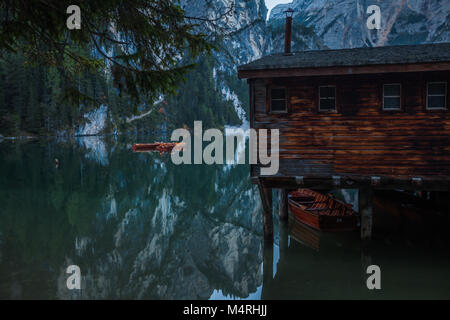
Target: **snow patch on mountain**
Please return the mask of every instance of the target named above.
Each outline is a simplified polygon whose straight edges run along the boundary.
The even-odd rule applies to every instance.
[[[226,101],[230,101],[232,102],[235,109],[237,115],[242,122],[243,124],[247,122],[246,117],[246,113],[242,106],[242,103],[236,93],[231,90],[231,89],[224,85],[221,91],[223,96]]]
[[[108,107],[102,104],[98,107],[84,114],[85,123],[79,126],[78,130],[76,132],[75,136],[80,136],[97,135],[103,133],[106,127],[108,116]]]

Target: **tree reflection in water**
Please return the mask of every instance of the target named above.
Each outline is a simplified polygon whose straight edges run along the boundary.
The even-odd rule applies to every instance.
[[[142,299],[199,299],[244,298],[263,299],[366,298],[450,298],[448,215],[430,221],[402,222],[397,216],[394,224],[385,223],[393,218],[386,212],[374,216],[374,232],[371,246],[362,246],[358,233],[332,234],[317,233],[291,220],[288,225],[275,226],[275,245],[263,245],[259,195],[250,182],[248,166],[173,165],[168,155],[131,153],[131,143],[161,140],[156,137],[105,139],[92,137],[73,140],[45,140],[30,142],[1,142],[0,150],[0,298],[89,299],[121,298]],[[366,287],[366,267],[371,264],[380,265],[382,274],[382,291],[369,291]],[[79,265],[82,273],[82,291],[69,291],[66,286],[66,267],[71,264]],[[344,190],[342,198],[357,203],[357,197]],[[59,166],[55,167],[55,158],[59,159]]]
[[[18,297],[61,298],[112,298],[207,299],[218,289],[225,295],[246,298],[262,284],[261,266],[262,255],[260,207],[255,188],[250,184],[248,166],[172,165],[169,156],[156,154],[132,154],[127,141],[89,137],[71,141],[60,142],[50,141],[21,144],[1,144],[0,183],[2,208],[0,218],[1,246],[1,269],[0,296],[4,298]],[[67,290],[65,268],[71,264],[78,264],[82,272],[82,292]],[[56,170],[53,158],[59,158],[60,164]]]

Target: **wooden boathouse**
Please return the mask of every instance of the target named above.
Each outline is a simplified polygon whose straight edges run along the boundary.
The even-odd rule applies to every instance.
[[[267,241],[273,239],[272,215],[272,188],[280,189],[280,218],[287,219],[287,191],[298,188],[309,188],[317,190],[329,190],[339,188],[359,189],[359,199],[362,237],[370,237],[371,227],[371,200],[374,189],[394,189],[432,191],[450,191],[450,115],[449,111],[450,55],[450,43],[298,52],[291,53],[287,44],[284,53],[269,55],[238,68],[238,77],[247,79],[250,98],[250,127],[256,129],[279,129],[279,173],[272,176],[261,176],[259,164],[251,165],[251,181],[259,186],[263,208],[264,233]]]

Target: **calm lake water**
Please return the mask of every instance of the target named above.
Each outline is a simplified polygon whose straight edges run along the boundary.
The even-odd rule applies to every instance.
[[[422,215],[414,213],[397,215],[381,211],[374,216],[374,238],[369,245],[362,246],[358,232],[342,234],[320,234],[292,221],[279,227],[275,218],[275,244],[264,249],[259,191],[250,182],[248,165],[186,165],[176,166],[171,163],[169,155],[131,153],[131,143],[161,140],[156,137],[131,137],[121,136],[116,139],[92,137],[66,140],[50,139],[22,142],[2,141],[0,148],[0,299],[7,299],[229,299],[333,299],[450,298],[450,246],[447,215],[437,213]],[[381,290],[371,291],[366,288],[366,267],[372,263],[381,267]],[[66,268],[71,264],[79,265],[82,275],[82,290],[68,290]],[[356,204],[357,196],[355,190],[345,190],[339,195]],[[59,159],[59,167],[55,166],[55,158]]]

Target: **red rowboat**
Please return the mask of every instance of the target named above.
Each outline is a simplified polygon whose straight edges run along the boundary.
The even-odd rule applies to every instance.
[[[350,231],[356,229],[358,226],[358,217],[351,205],[342,202],[327,195],[322,194],[309,189],[299,189],[289,193],[288,198],[289,208],[296,218],[301,222],[315,229],[323,231]]]
[[[184,147],[185,143],[172,143],[154,142],[156,143],[135,144],[133,144],[132,148],[133,152],[143,152],[156,151],[161,153],[166,152],[170,152],[174,150],[178,151],[182,149]]]

